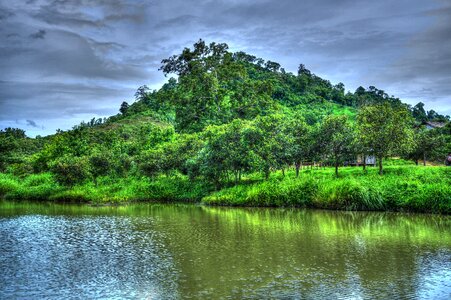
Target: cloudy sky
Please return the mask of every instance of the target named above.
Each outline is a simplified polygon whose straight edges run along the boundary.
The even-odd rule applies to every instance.
[[[303,63],[314,73],[335,83],[343,82],[348,90],[354,90],[360,85],[366,87],[373,85],[412,104],[423,101],[428,109],[433,109],[443,114],[451,114],[451,0],[252,0],[248,1],[184,0],[0,0],[0,129],[11,126],[25,129],[30,136],[54,133],[57,128],[68,129],[83,120],[116,114],[122,101],[131,100],[137,87],[146,84],[153,88],[159,88],[165,80],[158,68],[162,59],[176,53],[201,38],[209,42],[227,42],[232,51],[245,51],[263,58],[279,62],[288,71],[296,72],[298,64]]]

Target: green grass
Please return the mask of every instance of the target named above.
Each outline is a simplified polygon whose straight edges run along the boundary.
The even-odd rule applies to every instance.
[[[361,168],[349,167],[340,169],[338,178],[335,177],[333,168],[318,170],[303,170],[297,179],[292,169],[287,172],[284,178],[280,172],[273,173],[268,181],[264,181],[261,174],[249,174],[239,185],[226,187],[218,191],[213,190],[199,181],[191,181],[183,175],[166,176],[162,175],[153,179],[142,177],[113,178],[107,177],[99,177],[97,186],[91,181],[71,188],[60,186],[50,173],[36,174],[20,179],[12,175],[0,173],[0,197],[7,199],[64,202],[83,202],[99,204],[107,203],[146,202],[181,202],[200,203],[211,205],[285,207],[303,207],[342,210],[385,210],[442,213],[451,214],[451,168],[443,167],[429,167],[405,165],[401,166],[396,163],[385,167],[383,176],[378,175],[376,168],[369,168],[366,174]]]
[[[244,184],[218,191],[203,198],[203,203],[211,205],[297,207],[305,207],[344,210],[388,210],[442,213],[447,214],[451,213],[451,168],[441,167],[390,166],[385,169],[385,175],[379,176],[375,168],[370,168],[366,174],[359,168],[341,168],[339,177],[335,179],[332,167],[325,170],[304,170],[298,179],[294,177],[294,172],[290,171],[284,179],[279,173],[268,181],[249,185]]]
[[[97,187],[93,182],[89,182],[71,187],[64,187],[58,184],[50,173],[36,174],[20,179],[12,175],[0,173],[0,198],[4,198],[10,200],[27,200],[42,201],[90,203],[116,203],[153,201],[158,202],[199,202],[208,192],[208,187],[198,182],[190,182],[186,176],[177,175],[172,177],[162,176],[152,179],[145,177],[111,178],[107,176],[98,179]]]
[[[10,192],[14,191],[20,187],[20,184],[17,178],[12,175],[8,174],[0,173],[0,196],[3,196]]]
[[[30,175],[22,179],[15,178],[10,175],[5,174],[1,174],[0,179],[0,196],[2,196],[7,199],[14,199],[29,200],[42,201],[49,200],[50,197],[64,188],[56,183],[50,173],[42,173],[40,174],[36,174]],[[7,187],[9,184],[9,189],[1,188],[2,187]]]

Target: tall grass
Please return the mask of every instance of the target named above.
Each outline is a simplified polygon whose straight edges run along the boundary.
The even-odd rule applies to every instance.
[[[451,168],[440,167],[390,166],[386,168],[384,176],[379,176],[376,169],[370,169],[365,175],[360,168],[346,168],[340,171],[340,178],[335,178],[332,169],[302,171],[300,178],[294,178],[293,172],[289,173],[287,177],[275,176],[270,181],[249,185],[241,185],[219,191],[202,198],[203,203],[211,205],[260,206],[283,206],[306,207],[343,210],[385,210],[408,211],[442,213],[447,214],[451,213]]]
[[[65,187],[58,184],[50,173],[34,174],[22,179],[13,176],[13,175],[0,173],[0,198],[4,198],[10,200],[23,200],[67,202],[112,203],[118,203],[144,201],[167,202],[200,202],[201,199],[208,194],[208,187],[199,182],[190,182],[187,177],[179,175],[172,177],[162,176],[152,179],[145,177],[112,178],[107,176],[99,178],[96,186],[93,182],[89,182],[71,187]]]
[[[375,168],[369,168],[365,174],[361,168],[350,167],[340,169],[340,175],[337,179],[332,168],[321,170],[303,170],[297,179],[293,171],[286,172],[286,177],[279,173],[272,175],[269,181],[263,181],[260,174],[251,174],[239,185],[224,188],[216,192],[200,181],[191,181],[185,176],[180,175],[168,176],[163,175],[152,179],[145,177],[112,178],[107,176],[99,178],[96,184],[89,182],[69,188],[61,186],[55,181],[50,173],[36,174],[20,179],[12,175],[0,173],[0,198],[23,200],[66,202],[112,203],[155,201],[160,202],[200,202],[210,205],[245,206],[304,207],[343,210],[385,210],[427,212],[451,214],[451,168],[441,167],[403,166],[395,165],[385,167],[385,175],[379,176]]]

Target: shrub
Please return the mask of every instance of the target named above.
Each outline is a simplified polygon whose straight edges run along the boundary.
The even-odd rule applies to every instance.
[[[55,176],[55,178],[60,184],[71,187],[78,183],[82,183],[84,181],[90,176],[89,169],[89,164],[87,159],[83,157],[64,156],[52,163],[51,167],[51,171]]]

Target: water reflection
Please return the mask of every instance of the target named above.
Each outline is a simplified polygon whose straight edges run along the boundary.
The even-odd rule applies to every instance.
[[[175,298],[220,298],[224,299],[251,298],[371,298],[379,299],[396,298],[447,298],[451,296],[451,219],[445,216],[276,209],[245,209],[174,205],[137,205],[122,207],[102,207],[98,208],[63,205],[42,206],[2,202],[0,206],[0,251],[5,254],[0,259],[0,268],[5,271],[0,276],[0,298],[40,295],[57,298],[75,294],[93,298],[146,298],[158,299]]]

